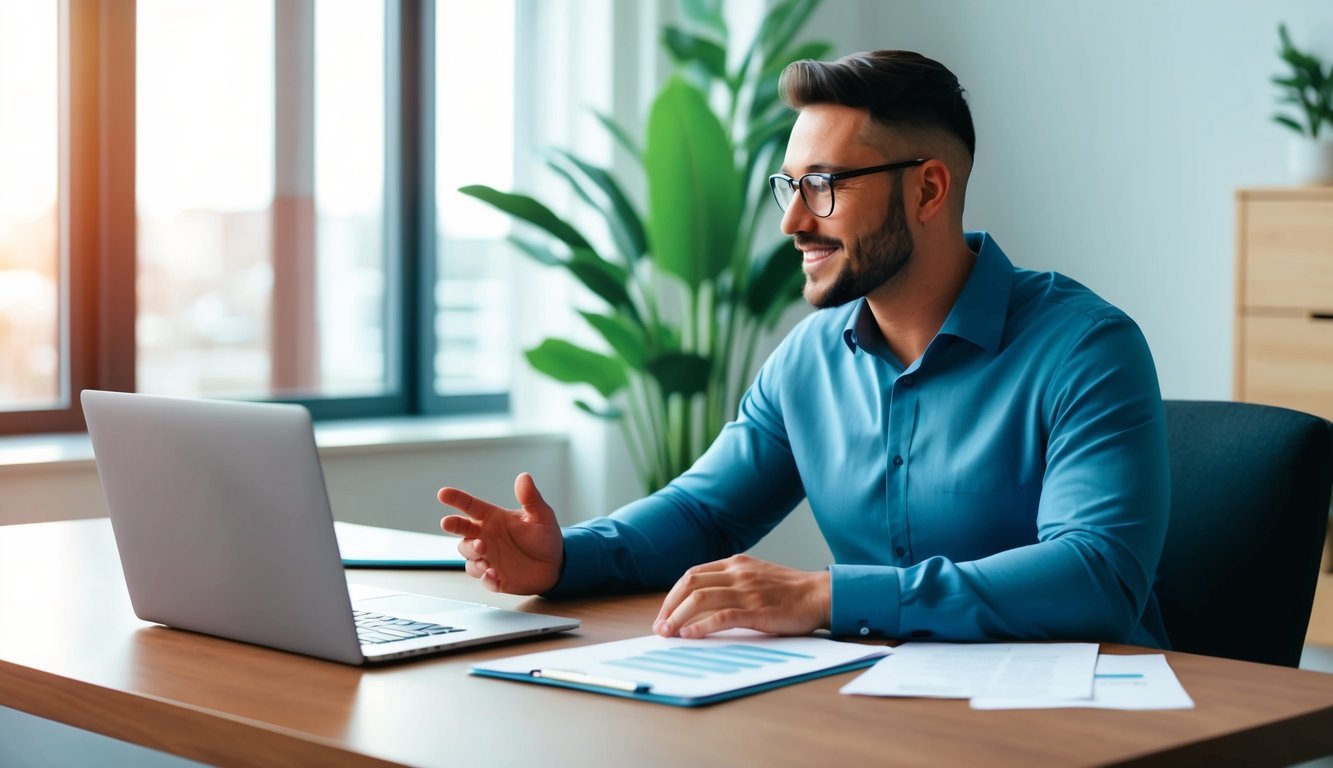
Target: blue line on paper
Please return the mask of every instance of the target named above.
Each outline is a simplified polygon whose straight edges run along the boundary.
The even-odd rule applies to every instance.
[[[657,664],[639,657],[630,657],[630,658],[611,660],[602,663],[609,665],[625,667],[687,678],[701,679],[708,676],[699,673]]]
[[[720,652],[727,652],[742,656],[746,656],[763,661],[781,662],[790,659],[812,659],[816,657],[805,654],[747,645],[735,644],[715,648]]]
[[[1095,679],[1140,679],[1144,677],[1144,675],[1139,673],[1107,673],[1105,674],[1095,674]]]
[[[754,660],[750,657],[731,655],[718,651],[720,649],[708,648],[678,647],[670,650],[677,652],[689,654],[691,657],[724,665],[750,669],[758,669],[764,666],[766,662]]]
[[[644,656],[654,660],[668,662],[691,668],[720,673],[733,673],[741,671],[742,667],[726,662],[701,658],[688,652],[671,649],[662,649],[645,652]]]

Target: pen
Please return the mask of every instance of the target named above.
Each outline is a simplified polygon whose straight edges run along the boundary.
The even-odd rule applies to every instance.
[[[566,682],[595,687],[605,688],[633,693],[646,693],[652,688],[648,684],[589,675],[575,671],[551,669],[537,669],[531,671],[530,675],[535,678],[544,678],[562,682]]]

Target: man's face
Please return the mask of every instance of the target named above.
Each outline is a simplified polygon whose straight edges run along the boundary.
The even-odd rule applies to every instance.
[[[834,181],[834,209],[826,219],[812,215],[798,194],[782,218],[782,232],[792,235],[796,246],[802,253],[806,283],[803,294],[808,302],[818,308],[838,306],[860,298],[897,276],[908,265],[914,246],[904,213],[902,172],[887,172]],[[834,173],[900,161],[906,157],[885,158],[883,151],[864,142],[862,128],[869,119],[868,112],[839,105],[814,105],[803,108],[793,129],[782,171],[795,179],[806,173]]]

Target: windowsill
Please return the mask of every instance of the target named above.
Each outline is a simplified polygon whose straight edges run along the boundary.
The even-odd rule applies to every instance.
[[[398,417],[320,422],[315,425],[315,438],[322,456],[414,451],[433,448],[457,449],[497,443],[524,444],[561,442],[567,439],[565,433],[552,429],[519,424],[507,416],[486,416],[482,417]],[[71,467],[94,464],[92,447],[87,433],[54,433],[0,437],[0,470],[49,467]]]

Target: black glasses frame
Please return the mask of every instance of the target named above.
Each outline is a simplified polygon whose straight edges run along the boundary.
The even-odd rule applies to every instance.
[[[787,208],[779,194],[779,183],[786,184],[791,191],[799,193],[803,202],[812,215],[821,218],[826,218],[832,215],[835,207],[836,199],[834,192],[834,182],[877,173],[899,170],[924,164],[929,158],[916,159],[835,173],[807,173],[798,178],[794,178],[784,173],[773,174],[769,178],[770,189],[780,210],[785,213]],[[813,177],[823,179],[829,186],[829,204],[827,213],[820,214],[812,208],[806,194],[806,179]]]

